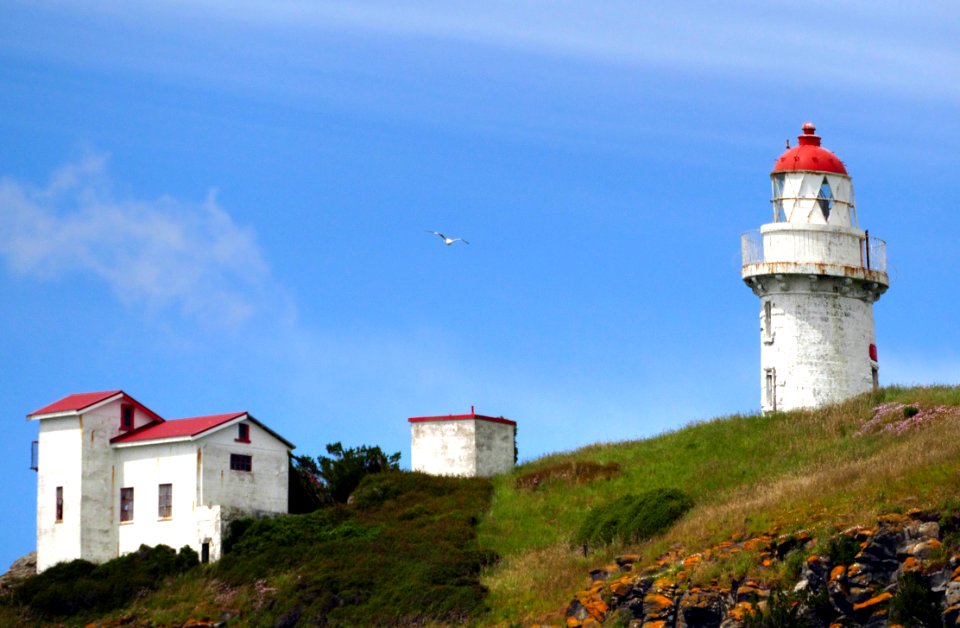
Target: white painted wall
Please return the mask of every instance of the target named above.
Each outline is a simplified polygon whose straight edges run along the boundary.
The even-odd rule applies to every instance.
[[[116,516],[114,523],[119,533],[118,554],[124,554],[137,550],[141,544],[155,545],[164,544],[177,549],[187,544],[199,553],[201,548],[195,513],[197,504],[197,443],[188,442],[117,448],[115,454],[116,486],[113,497],[113,511]],[[132,521],[120,523],[120,489],[131,486],[134,490],[134,516]],[[159,484],[172,484],[172,516],[168,519],[159,518]]]
[[[250,428],[250,443],[235,442],[239,431],[235,423],[229,424],[221,430],[202,439],[202,460],[203,466],[202,505],[222,505],[225,509],[240,510],[251,513],[286,513],[288,509],[288,486],[289,458],[286,446],[253,422],[247,421]],[[232,453],[252,456],[252,472],[230,470],[230,457]]]
[[[81,557],[81,446],[82,434],[79,417],[70,417],[46,419],[40,422],[38,453],[37,492],[37,571],[42,571],[59,562]],[[56,523],[56,486],[63,486],[64,509],[62,523]]]
[[[877,365],[870,359],[869,347],[876,342],[871,302],[857,296],[845,296],[834,292],[832,288],[844,286],[842,279],[820,278],[813,284],[819,291],[811,291],[811,280],[804,275],[785,278],[789,289],[767,292],[760,300],[761,367],[760,372],[761,406],[764,412],[816,407],[835,402],[872,390],[873,385],[872,368]],[[773,369],[775,399],[770,397],[767,383],[768,369]],[[766,323],[765,305],[768,301],[771,305],[770,328]]]
[[[447,475],[471,477],[487,477],[511,470],[514,466],[515,426],[476,418],[411,422],[411,469],[434,475]]]
[[[418,471],[434,475],[444,475],[474,477],[476,472],[475,422],[471,420],[438,420],[432,421],[411,423],[411,467],[413,471]]]
[[[476,475],[483,477],[487,477],[511,471],[515,463],[515,426],[506,424],[481,420],[476,420],[476,446],[477,452]]]

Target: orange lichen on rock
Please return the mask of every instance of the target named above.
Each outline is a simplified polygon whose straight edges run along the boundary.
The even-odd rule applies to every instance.
[[[854,604],[853,611],[858,613],[865,610],[872,609],[886,602],[894,596],[889,592],[884,592],[863,602],[858,604]]]
[[[913,556],[907,556],[905,560],[901,563],[901,568],[903,572],[916,572],[922,569],[922,562]]]
[[[753,604],[749,602],[744,601],[738,603],[730,610],[729,615],[730,618],[738,622],[742,622],[746,617],[754,615],[756,611]]]

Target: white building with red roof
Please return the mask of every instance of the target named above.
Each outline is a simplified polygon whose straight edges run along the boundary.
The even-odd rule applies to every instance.
[[[470,414],[415,417],[407,419],[411,426],[411,470],[430,474],[472,477],[487,477],[511,471],[515,464],[517,456],[516,441],[516,422],[509,419],[476,414],[471,406]]]
[[[121,390],[70,395],[32,413],[26,418],[38,421],[37,564],[39,572],[57,563],[78,558],[101,562],[135,550],[141,545],[191,546],[206,561],[220,558],[222,535],[229,520],[243,514],[274,514],[288,511],[289,453],[295,446],[245,411],[167,421]]]
[[[742,237],[743,258],[742,279],[760,299],[759,317],[761,406],[764,412],[783,411],[832,403],[868,391],[878,385],[878,360],[872,306],[890,286],[886,268],[886,244],[859,227],[852,181],[841,159],[822,146],[813,123],[804,123],[797,145],[786,150],[775,162],[772,173],[772,221]]]

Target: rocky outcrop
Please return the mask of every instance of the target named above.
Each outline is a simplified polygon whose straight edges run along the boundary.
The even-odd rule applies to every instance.
[[[852,527],[819,544],[806,531],[785,535],[765,534],[743,540],[730,540],[697,554],[683,555],[675,551],[661,556],[653,565],[639,566],[636,556],[621,556],[613,563],[591,572],[593,584],[577,594],[566,610],[566,625],[572,628],[596,625],[615,619],[622,625],[670,628],[736,628],[777,610],[798,619],[796,624],[827,627],[834,625],[888,626],[891,608],[916,606],[918,594],[946,626],[960,624],[960,556],[955,548],[945,548],[938,515],[916,511],[905,514],[891,514],[880,517],[875,527]],[[716,579],[704,584],[690,574],[706,563],[726,560],[746,552],[755,567],[747,572],[760,575],[720,585]],[[777,565],[794,551],[809,552],[800,569],[800,578],[791,591],[778,592],[772,582]],[[928,625],[922,619],[915,625]]]
[[[21,580],[37,574],[37,561],[36,552],[34,551],[14,561],[7,572],[0,576],[0,594],[8,592],[13,585]]]

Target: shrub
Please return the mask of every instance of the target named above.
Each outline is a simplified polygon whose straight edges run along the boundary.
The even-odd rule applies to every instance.
[[[24,581],[17,591],[17,600],[39,615],[46,617],[70,616],[89,611],[107,611],[124,606],[136,595],[143,591],[155,590],[166,577],[187,571],[198,563],[198,554],[189,547],[182,548],[179,553],[165,545],[150,547],[143,545],[137,551],[97,565],[81,559],[56,565],[45,571]]]
[[[838,534],[830,539],[826,549],[826,554],[833,565],[841,565],[850,566],[855,560],[855,556],[860,550],[859,544],[854,537],[843,534]]]
[[[247,620],[251,625],[410,625],[467,623],[485,610],[486,589],[480,584],[480,570],[498,558],[477,546],[475,528],[479,516],[488,508],[493,486],[483,479],[447,478],[398,471],[364,476],[349,505],[338,505],[302,515],[286,515],[239,524],[232,549],[215,567],[217,576],[233,585],[265,577],[276,590],[261,608],[251,610]]]
[[[610,503],[593,508],[587,515],[575,538],[577,544],[588,544],[609,543],[617,539],[626,542],[638,541],[663,533],[692,507],[693,503],[689,496],[677,489],[665,489],[661,488],[648,491],[636,496],[628,494]]]
[[[297,471],[298,481],[302,487],[313,483],[320,500],[326,503],[345,503],[364,478],[369,475],[399,469],[400,452],[388,455],[376,446],[372,447],[364,446],[357,448],[344,449],[340,441],[326,446],[327,453],[331,456],[319,456],[314,460],[306,456],[297,456],[294,460],[294,467]]]
[[[908,405],[903,408],[903,416],[906,418],[910,418],[918,414],[919,410],[917,407]]]
[[[758,611],[745,617],[743,623],[743,628],[805,628],[811,624],[802,616],[800,604],[791,596],[780,590],[774,589],[767,600],[766,610],[762,612]]]
[[[927,586],[922,575],[916,572],[904,572],[899,576],[898,589],[889,602],[889,615],[892,622],[908,626],[942,626],[941,609],[938,595]]]

